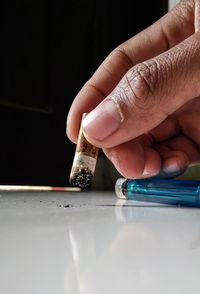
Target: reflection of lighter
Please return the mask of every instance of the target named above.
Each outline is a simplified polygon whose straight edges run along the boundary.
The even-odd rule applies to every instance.
[[[125,179],[121,178],[117,180],[115,187],[116,195],[121,198],[140,201],[155,202],[167,204],[182,205],[187,206],[200,207],[200,181],[171,180],[157,179]]]

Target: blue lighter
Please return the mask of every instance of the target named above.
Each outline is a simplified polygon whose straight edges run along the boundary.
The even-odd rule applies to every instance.
[[[180,205],[187,206],[200,207],[200,181],[176,180],[154,179],[127,179],[121,178],[116,181],[115,188],[116,195],[120,198],[128,199],[132,200],[154,202],[167,204]]]

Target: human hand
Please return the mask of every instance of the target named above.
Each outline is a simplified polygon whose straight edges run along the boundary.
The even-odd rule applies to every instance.
[[[200,1],[183,0],[172,10],[151,26],[118,47],[111,53],[81,90],[72,104],[67,121],[67,134],[72,141],[76,143],[82,113],[89,113],[84,120],[83,126],[86,138],[93,144],[102,148],[107,156],[124,177],[131,178],[149,177],[155,175],[161,171],[166,174],[174,174],[182,172],[190,165],[200,163],[200,96],[200,84],[199,80],[200,72]]]

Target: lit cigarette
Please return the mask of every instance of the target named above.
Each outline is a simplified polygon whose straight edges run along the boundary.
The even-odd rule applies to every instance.
[[[76,148],[75,155],[70,176],[70,183],[74,186],[78,186],[82,188],[84,188],[90,186],[94,175],[97,160],[98,154],[98,148],[89,143],[86,139],[83,134],[82,127],[82,123],[84,116],[85,118],[86,113],[82,114],[82,119],[79,133],[78,140]]]
[[[76,191],[80,191],[81,189],[77,187],[61,187],[43,186],[35,186],[17,185],[0,185],[0,191],[69,191],[71,192]]]

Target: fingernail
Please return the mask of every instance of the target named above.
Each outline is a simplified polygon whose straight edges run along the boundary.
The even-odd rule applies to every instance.
[[[156,173],[150,172],[146,170],[144,170],[143,175],[142,173],[141,178],[150,178],[156,175]]]
[[[157,178],[164,178],[169,179],[177,177],[184,173],[185,169],[181,169],[179,165],[176,163],[174,163],[167,166],[164,166],[161,171],[156,177]]]
[[[152,175],[152,174],[145,170],[144,171],[142,175],[142,177],[151,177]]]
[[[101,141],[103,140],[112,134],[119,129],[120,126],[123,119],[119,106],[113,99],[110,98],[105,100],[101,103],[84,118],[82,126],[84,131],[88,137]]]
[[[166,166],[165,165],[162,169],[162,172],[166,174],[173,174],[180,173],[181,170],[180,169],[179,165],[177,163],[173,163],[173,164]]]

